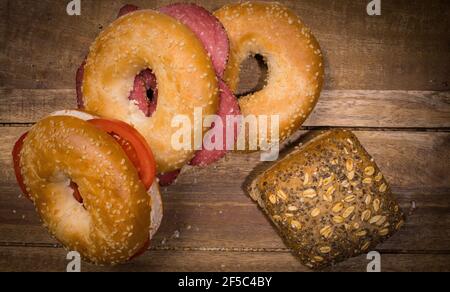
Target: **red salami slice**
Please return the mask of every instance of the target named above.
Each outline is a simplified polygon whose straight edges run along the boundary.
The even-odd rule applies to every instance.
[[[211,58],[216,73],[219,77],[223,77],[229,54],[229,42],[227,34],[223,26],[218,19],[205,9],[194,4],[173,4],[160,9],[160,11],[177,19],[191,29],[203,43]],[[234,145],[237,135],[237,126],[235,129],[231,145],[226,145],[226,115],[239,115],[240,111],[236,97],[232,93],[224,82],[220,80],[219,85],[221,92],[218,114],[224,126],[224,133],[223,150],[205,150],[198,151],[191,163],[193,165],[206,166],[218,160],[224,156],[229,148]],[[156,109],[158,96],[157,82],[156,77],[151,70],[147,69],[138,74],[135,79],[133,89],[130,94],[129,99],[135,102],[139,109],[147,116],[151,116]],[[83,109],[82,85],[84,72],[85,60],[78,70],[76,77],[77,99],[79,108]],[[181,170],[176,171],[159,175],[160,185],[165,186],[171,185],[175,181]],[[125,5],[119,10],[118,18],[139,9],[137,6],[132,5]],[[153,94],[149,100],[147,93],[150,89]]]
[[[180,170],[177,170],[172,172],[160,174],[158,176],[160,186],[168,186],[174,183],[180,173]]]
[[[140,110],[149,118],[156,110],[157,98],[157,91],[156,76],[148,69],[143,71],[137,75],[134,81],[134,87],[129,96],[129,100],[134,101]],[[147,93],[150,89],[152,93],[151,98],[148,97]]]
[[[84,105],[82,92],[82,88],[84,72],[84,67],[86,63],[86,61],[85,59],[78,69],[76,75],[76,88],[77,100],[77,104],[79,109],[84,109]]]
[[[227,33],[219,20],[207,10],[194,4],[188,4],[180,3],[166,6],[159,9],[162,12],[177,19],[191,29],[203,43],[211,58],[216,73],[219,77],[223,77],[229,54],[229,42]]]
[[[140,9],[137,6],[129,4],[125,5],[119,10],[119,12],[117,18],[120,18],[122,16],[135,11]]]
[[[233,117],[237,118],[240,114],[240,110],[237,99],[233,94],[226,84],[221,80],[219,82],[220,92],[221,90],[219,110],[217,114],[222,121],[223,128],[222,135],[223,146],[222,150],[208,150],[203,147],[203,149],[197,152],[194,158],[190,163],[191,165],[198,166],[206,166],[213,163],[217,161],[225,156],[228,150],[232,149],[237,139],[239,126],[238,124],[227,125],[227,121],[227,117]],[[227,126],[230,128],[233,127],[233,137],[227,141]],[[209,134],[205,135],[205,139],[210,139],[215,142],[215,136],[208,137]],[[214,129],[216,125],[213,124],[211,129]]]
[[[158,95],[157,82],[156,77],[152,72],[150,69],[146,69],[139,74],[143,81],[145,86],[146,92],[151,91],[152,95],[153,96],[145,96],[147,97],[145,101],[148,103],[149,113],[148,111],[148,116],[151,116],[156,110]]]

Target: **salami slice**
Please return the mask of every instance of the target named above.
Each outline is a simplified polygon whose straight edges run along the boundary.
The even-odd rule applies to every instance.
[[[86,61],[85,59],[78,69],[76,73],[76,86],[77,102],[78,108],[82,110],[83,108],[84,110],[84,104],[83,99],[82,88],[84,72],[84,67],[86,63]]]
[[[121,18],[120,17],[132,12],[133,12],[140,9],[137,6],[129,4],[125,5],[119,10],[119,12],[117,18]]]
[[[158,176],[160,186],[168,186],[173,184],[176,180],[180,173],[180,170],[177,170],[172,172],[160,174]]]
[[[227,64],[229,53],[229,42],[227,33],[220,21],[207,10],[194,4],[188,4],[180,3],[166,6],[159,9],[162,12],[177,19],[192,30],[202,42],[211,57],[213,65],[217,75],[222,78]]]
[[[229,118],[237,118],[240,114],[240,110],[237,99],[225,83],[221,79],[219,82],[219,86],[221,93],[219,110],[217,114],[220,118],[223,126],[222,135],[222,141],[223,143],[222,150],[207,150],[204,146],[202,150],[197,152],[194,158],[190,163],[191,165],[198,166],[206,166],[215,162],[224,157],[228,151],[234,146],[238,136],[239,124],[235,123],[231,124],[226,123],[234,121]],[[227,139],[227,127],[232,130],[233,137]],[[204,138],[214,140],[216,137],[209,137],[209,134],[207,133]],[[217,126],[215,122],[210,129],[213,129]],[[216,131],[210,131],[209,133],[213,133]]]
[[[197,36],[203,44],[210,56],[217,75],[221,78],[224,73],[228,59],[229,53],[229,42],[227,34],[223,26],[218,19],[205,9],[194,4],[174,4],[160,8],[161,12],[177,19],[191,29]],[[233,145],[227,145],[226,132],[226,117],[240,114],[238,102],[236,98],[224,82],[220,79],[219,86],[221,91],[219,108],[218,113],[224,127],[223,132],[223,150],[208,150],[204,149],[197,152],[190,164],[200,166],[206,166],[224,157],[228,149],[233,146],[237,136],[237,126],[234,130],[234,137],[228,141],[232,141]],[[143,71],[135,77],[133,89],[130,93],[129,99],[135,102],[139,109],[148,117],[152,115],[156,109],[158,96],[157,82],[156,76],[148,69]],[[84,108],[82,92],[82,85],[84,72],[85,60],[78,70],[76,76],[77,102],[80,109]],[[175,181],[181,171],[179,170],[172,172],[158,175],[161,186],[166,186],[170,185]],[[118,17],[120,17],[140,9],[134,5],[125,5],[119,10]],[[148,96],[149,90],[153,95]],[[213,124],[213,128],[217,125]]]

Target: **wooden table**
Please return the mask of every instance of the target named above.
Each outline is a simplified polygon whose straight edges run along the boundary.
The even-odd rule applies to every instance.
[[[410,213],[405,227],[380,247],[383,271],[450,271],[450,41],[450,7],[447,0],[419,1],[382,1],[382,16],[369,17],[366,13],[367,0],[359,1],[337,0],[303,0],[299,1],[283,1],[297,12],[312,29],[323,49],[326,62],[326,85],[319,103],[299,134],[331,127],[341,127],[353,130],[384,171],[405,211]],[[82,15],[69,17],[65,12],[68,1],[4,0],[0,5],[0,271],[64,271],[67,263],[64,250],[42,227],[31,203],[21,197],[13,173],[10,154],[14,141],[36,121],[54,110],[75,107],[74,75],[89,46],[101,29],[111,21],[125,0],[98,1],[82,0]],[[186,169],[176,184],[163,190],[165,205],[164,221],[149,252],[131,263],[112,268],[104,268],[83,264],[82,270],[136,271],[308,271],[290,253],[259,209],[243,192],[242,185],[249,173],[260,164],[258,154],[246,155],[230,154],[223,161],[204,169]],[[256,86],[260,69],[254,60],[246,63],[241,90],[249,90]],[[368,262],[364,255],[347,261],[329,270],[335,271],[365,271]],[[172,1],[133,1],[141,7],[154,8]],[[214,11],[229,0],[214,1],[195,1]],[[417,209],[410,209],[413,201]]]

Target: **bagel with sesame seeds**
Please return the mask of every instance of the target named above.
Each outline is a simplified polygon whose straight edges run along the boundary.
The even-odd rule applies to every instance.
[[[194,108],[201,108],[203,116],[216,114],[219,104],[219,94],[218,80],[211,60],[204,46],[192,30],[175,18],[154,10],[137,10],[122,16],[115,21],[99,35],[91,47],[84,68],[81,89],[84,109],[99,116],[123,121],[133,126],[144,136],[154,153],[159,173],[167,173],[179,169],[189,162],[195,156],[195,149],[177,149],[171,146],[173,134],[178,130],[171,126],[174,117],[181,115],[188,117],[194,124]],[[132,92],[135,78],[139,73],[149,68],[157,78],[158,96],[156,108],[149,118],[138,107],[137,102],[129,99],[130,92]],[[194,127],[191,127],[191,136],[194,141]]]
[[[150,150],[142,150],[139,141],[144,141],[137,131],[130,130],[120,122],[100,119],[87,113],[76,111],[59,111],[40,121],[18,140],[13,151],[13,158],[16,177],[21,190],[33,203],[44,225],[53,237],[60,241],[67,250],[79,252],[83,259],[91,263],[103,265],[115,265],[129,260],[145,251],[151,239],[159,227],[162,217],[162,203],[158,184],[155,178],[155,163]],[[140,159],[149,162],[139,163]]]
[[[278,3],[260,2],[247,2],[226,5],[214,13],[224,26],[228,34],[230,42],[230,56],[224,78],[232,90],[236,92],[239,82],[240,68],[243,61],[252,55],[258,54],[264,57],[268,67],[268,75],[265,86],[262,90],[240,97],[239,104],[243,116],[269,116],[277,115],[279,119],[279,141],[272,141],[272,137],[268,137],[269,144],[283,141],[300,128],[303,123],[312,111],[318,100],[322,86],[324,71],[321,50],[315,38],[295,13],[286,7]],[[245,151],[261,149],[249,149],[248,129],[245,129],[247,134]]]

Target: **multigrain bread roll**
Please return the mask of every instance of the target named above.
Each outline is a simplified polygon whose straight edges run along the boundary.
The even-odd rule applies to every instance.
[[[345,131],[328,131],[317,135],[299,147],[295,151],[253,180],[248,189],[250,195],[260,206],[274,223],[285,242],[300,259],[303,264],[314,269],[319,269],[371,250],[381,242],[389,237],[404,224],[404,216],[392,194],[391,189],[374,161],[351,132]]]

